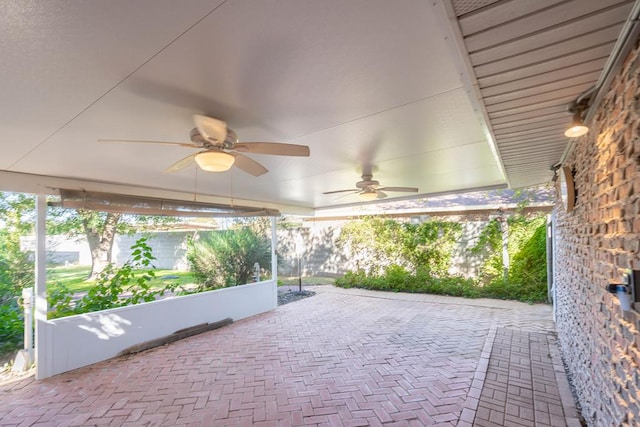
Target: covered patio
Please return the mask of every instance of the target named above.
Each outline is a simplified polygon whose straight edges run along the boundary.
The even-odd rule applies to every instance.
[[[491,300],[472,300],[439,296],[402,294],[338,288],[326,285],[311,287],[317,295],[238,322],[232,325],[138,354],[117,358],[37,382],[29,379],[0,386],[0,425],[91,425],[358,426],[579,426],[577,414],[557,349],[550,306]]]
[[[152,201],[181,210],[187,205],[236,211],[315,216],[328,209],[360,207],[363,203],[488,189],[517,188],[554,182],[560,191],[553,217],[553,306],[559,345],[587,423],[594,425],[637,424],[640,411],[639,299],[624,307],[606,288],[628,270],[640,270],[640,175],[639,0],[405,0],[295,1],[252,2],[243,0],[44,2],[3,2],[0,78],[0,190],[38,195],[38,251],[45,253],[45,196],[78,195],[84,204],[92,194],[104,195],[95,203],[113,205],[114,198],[126,197],[129,208]],[[394,424],[559,425],[577,423],[557,354],[550,308],[508,303],[380,294],[324,289],[314,297],[239,321],[229,327],[134,356],[107,361],[47,379],[2,386],[0,424],[186,424],[202,422],[355,425]],[[36,312],[36,360],[39,370],[50,364],[44,258],[37,259]],[[230,170],[210,174],[201,169],[199,155],[236,159]],[[572,118],[592,128],[587,135],[564,134]],[[275,279],[267,301],[275,307]],[[198,126],[204,115],[209,126]]]

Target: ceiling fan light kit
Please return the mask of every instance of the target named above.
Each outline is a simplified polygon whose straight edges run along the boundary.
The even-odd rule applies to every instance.
[[[240,143],[236,134],[232,129],[228,129],[225,121],[197,114],[192,117],[196,127],[191,130],[190,137],[191,142],[104,140],[98,142],[119,143],[150,143],[180,146],[190,148],[195,148],[203,150],[190,155],[176,162],[164,171],[168,173],[178,172],[195,163],[202,169],[209,172],[222,172],[227,171],[234,166],[249,174],[257,177],[267,173],[268,169],[260,163],[242,153],[266,155],[309,157],[310,151],[308,146],[273,142],[246,142]]]
[[[364,201],[370,201],[375,200],[378,198],[378,194],[375,190],[373,191],[365,191],[359,194],[360,199]]]
[[[206,151],[197,154],[195,157],[195,161],[202,170],[210,172],[221,172],[228,171],[233,166],[235,159],[233,155],[220,151],[219,152],[213,151]]]

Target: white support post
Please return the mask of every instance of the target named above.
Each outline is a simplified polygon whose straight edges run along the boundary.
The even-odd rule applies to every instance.
[[[47,365],[52,362],[45,356],[50,345],[47,341],[46,333],[47,311],[46,272],[46,219],[47,207],[45,194],[38,194],[36,200],[36,240],[35,263],[35,318],[36,322],[35,331],[35,349],[36,379],[47,378]]]
[[[277,285],[278,281],[277,266],[278,266],[276,250],[277,242],[276,217],[271,217],[271,261],[272,280],[274,281],[275,285],[274,302],[274,306],[277,307]]]
[[[33,287],[22,288],[22,305],[24,316],[24,347],[16,355],[12,369],[13,372],[23,372],[29,369],[34,361],[33,350],[33,318],[32,314],[33,304]]]

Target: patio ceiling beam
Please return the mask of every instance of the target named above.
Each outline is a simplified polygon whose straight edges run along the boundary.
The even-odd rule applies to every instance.
[[[59,195],[59,189],[64,189],[101,192],[132,196],[148,197],[176,201],[205,203],[230,206],[231,204],[239,206],[276,210],[286,214],[308,216],[313,215],[314,209],[299,206],[273,203],[262,201],[250,200],[202,194],[196,194],[166,189],[127,185],[123,185],[107,182],[74,179],[5,171],[0,171],[0,191],[29,193],[36,194]]]
[[[91,192],[76,190],[60,189],[61,202],[51,202],[50,205],[68,208],[92,210],[106,212],[185,217],[217,217],[280,216],[280,211],[273,209],[221,204],[205,203],[190,201],[179,201],[157,198],[125,195],[100,192]]]

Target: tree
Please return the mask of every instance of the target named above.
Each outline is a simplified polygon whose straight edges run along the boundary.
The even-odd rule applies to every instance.
[[[72,237],[85,237],[89,245],[92,261],[90,278],[95,279],[112,260],[112,251],[117,233],[129,233],[134,230],[135,218],[130,218],[125,222],[121,222],[124,214],[118,213],[110,213],[84,210],[66,209],[58,207],[50,207],[47,216],[47,234],[62,234]]]
[[[92,267],[90,276],[93,278],[97,277],[112,261],[113,246],[117,232],[117,226],[121,217],[121,213],[107,213],[103,219],[99,212],[80,210],[78,212],[90,249],[92,260]]]
[[[89,245],[92,259],[92,267],[90,277],[95,279],[112,260],[113,245],[117,234],[129,234],[142,229],[155,228],[181,222],[182,218],[159,216],[150,216],[68,209],[51,205],[47,212],[47,235],[62,234],[71,237],[85,237]],[[2,257],[0,261],[4,266],[0,274],[16,274],[24,278],[25,268],[33,275],[32,260],[28,259],[29,254],[20,251],[20,237],[34,234],[36,213],[34,197],[26,194],[0,192],[0,248]],[[13,280],[19,290],[22,286]]]
[[[33,233],[34,228],[35,204],[35,199],[31,196],[15,193],[0,193],[0,303],[4,303],[7,298],[12,298],[20,293],[21,288],[33,285],[34,271],[33,260],[28,253],[21,250],[20,237]]]
[[[112,261],[113,246],[117,234],[130,234],[146,228],[156,228],[161,226],[180,222],[181,218],[161,216],[148,216],[96,211],[68,209],[57,207],[51,207],[48,212],[47,234],[64,234],[71,237],[85,237],[89,245],[92,260],[91,279],[96,279],[100,274]]]
[[[32,233],[34,226],[33,215],[35,211],[35,201],[33,197],[24,194],[6,193],[0,193],[0,355],[7,351],[12,351],[19,347],[23,337],[23,329],[22,312],[18,306],[17,299],[23,287],[33,286],[34,280],[34,271],[33,260],[27,252],[21,251],[20,240],[21,236]]]

